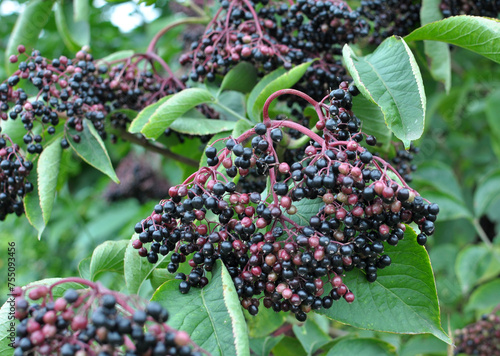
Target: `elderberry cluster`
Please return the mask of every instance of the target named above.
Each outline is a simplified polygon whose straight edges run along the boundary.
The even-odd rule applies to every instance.
[[[447,17],[459,15],[465,15],[480,16],[496,18],[499,16],[500,10],[500,1],[496,0],[484,1],[460,0],[441,0],[440,8],[444,17]]]
[[[464,328],[455,331],[455,339],[454,341],[456,345],[455,354],[462,354],[484,356],[500,356],[500,318],[498,315],[498,311],[495,311],[490,314],[483,315],[481,319],[475,323],[471,324]]]
[[[0,129],[0,221],[4,220],[8,214],[14,213],[20,217],[24,212],[23,197],[28,193],[32,192],[34,188],[32,183],[27,180],[27,178],[33,168],[33,163],[23,157],[17,144],[13,143],[9,136],[5,134],[1,134],[1,126]]]
[[[370,35],[369,42],[378,45],[385,39],[393,35],[404,36],[408,34],[420,25],[420,13],[421,1],[411,0],[386,0],[382,1],[378,0],[361,1],[360,12],[363,16],[373,23],[373,31]]]
[[[177,78],[160,76],[153,67],[153,62],[146,54],[109,63],[96,61],[88,52],[78,51],[74,59],[61,56],[52,60],[45,59],[37,49],[29,55],[25,54],[25,46],[18,46],[19,54],[10,56],[10,62],[15,63],[19,62],[18,70],[0,85],[0,119],[5,120],[21,120],[27,132],[24,138],[28,153],[41,153],[43,148],[41,144],[44,133],[51,135],[62,129],[58,126],[62,118],[66,137],[60,142],[63,148],[69,147],[68,138],[77,143],[81,140],[80,134],[84,129],[84,120],[88,120],[89,125],[93,125],[102,138],[106,138],[105,118],[107,114],[116,109],[126,108],[138,111],[165,96],[176,92],[185,87]],[[35,123],[40,123],[42,128],[41,134],[34,134]],[[114,121],[117,126],[123,126],[127,121],[122,117]],[[23,82],[26,90],[16,86]]]
[[[296,87],[314,97],[319,99],[331,88],[338,86],[341,81],[347,79],[347,74],[341,63],[340,57],[342,46],[368,35],[370,28],[368,22],[356,11],[351,10],[345,1],[329,1],[299,0],[292,5],[284,2],[265,2],[257,12],[255,3],[249,0],[238,0],[232,1],[222,0],[221,6],[214,19],[208,26],[202,38],[198,41],[193,42],[190,53],[182,55],[180,59],[181,64],[191,64],[190,80],[197,81],[205,78],[210,81],[214,80],[216,74],[224,74],[241,60],[252,63],[261,74],[268,73],[282,65],[287,69],[300,64],[319,58],[308,70]]]
[[[78,356],[148,355],[163,356],[167,355],[190,356],[202,356],[200,349],[190,339],[187,333],[170,328],[166,323],[170,314],[159,303],[151,302],[143,307],[138,299],[107,290],[101,286],[84,280],[78,280],[91,288],[78,291],[71,289],[66,290],[64,296],[56,299],[52,297],[53,287],[64,282],[64,280],[52,286],[33,286],[28,293],[17,287],[16,307],[15,316],[20,322],[17,327],[17,336],[14,342],[14,356],[31,355],[49,355]],[[35,302],[30,304],[26,297]]]
[[[434,231],[434,223],[440,207],[427,202],[408,186],[395,168],[360,145],[366,135],[360,131],[361,123],[352,111],[352,99],[359,91],[345,82],[319,103],[301,92],[291,89],[280,91],[269,97],[268,102],[283,94],[296,95],[314,105],[320,118],[316,126],[322,137],[291,120],[270,120],[264,108],[264,122],[239,136],[225,139],[225,147],[218,150],[214,145],[206,147],[207,164],[181,184],[169,189],[169,199],[160,202],[149,217],[136,224],[135,231],[138,235],[132,246],[151,263],[157,263],[160,255],[165,256],[171,252],[168,272],[175,273],[181,264],[187,262],[192,269],[188,276],[179,273],[181,293],[187,293],[191,287],[202,287],[209,282],[204,273],[211,271],[217,259],[221,259],[232,277],[243,307],[253,315],[257,313],[262,298],[264,307],[279,311],[292,311],[298,320],[303,321],[310,309],[329,308],[342,297],[350,304],[355,296],[342,281],[342,276],[355,268],[363,270],[369,283],[377,280],[377,271],[391,265],[391,258],[384,253],[386,245],[396,246],[403,237],[408,224],[414,222],[421,230],[416,241],[422,246]],[[282,161],[276,146],[287,136],[287,130],[296,130],[312,139],[304,150],[303,157],[297,157],[293,163]],[[268,179],[267,189],[243,192],[237,190],[236,181],[249,175],[252,169],[257,176]],[[377,139],[368,135],[366,143],[373,146]]]

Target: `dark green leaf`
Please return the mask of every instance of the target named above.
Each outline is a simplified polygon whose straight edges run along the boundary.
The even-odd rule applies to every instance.
[[[453,171],[450,166],[438,161],[426,161],[420,165],[418,170],[414,175],[414,179],[413,183],[423,197],[440,206],[439,221],[459,219],[457,218],[470,218],[472,215],[469,210],[462,194],[462,190],[457,180]]]
[[[474,209],[476,217],[480,217],[484,214],[486,214],[490,206],[496,201],[500,198],[500,169],[496,169],[488,174],[479,182],[478,187],[475,193],[474,198]]]
[[[214,100],[210,92],[204,89],[196,88],[189,88],[191,89],[186,89],[174,95],[156,109],[142,129],[141,132],[148,138],[157,138],[177,119],[185,113],[196,106],[205,103],[210,102]]]
[[[90,263],[89,272],[90,270],[90,280],[94,281],[99,274],[103,272],[114,272],[124,274],[124,263],[125,251],[129,241],[127,240],[120,240],[118,241],[107,241],[97,246],[93,252]]]
[[[213,277],[209,284],[201,289],[193,288],[186,294],[180,294],[179,289],[180,280],[174,280],[164,283],[154,294],[152,300],[161,303],[167,310],[176,311],[169,317],[169,326],[188,332],[194,342],[214,356],[221,355],[249,355],[249,348],[248,333],[244,318],[235,288],[227,270],[218,259],[212,273]]]
[[[11,33],[9,39],[5,52],[6,73],[14,73],[17,68],[17,64],[13,64],[9,62],[9,57],[14,54],[18,54],[17,49],[18,45],[24,45],[29,55],[36,45],[39,36],[42,30],[48,22],[52,12],[53,0],[31,0],[19,15],[14,28]]]
[[[463,15],[450,17],[443,20],[431,23],[423,26],[415,30],[404,38],[407,41],[413,41],[426,40],[441,41],[465,48],[488,58],[500,64],[500,21],[496,19],[481,17]]]
[[[256,316],[252,316],[246,311],[244,311],[247,321],[249,332],[249,336],[252,338],[261,338],[269,335],[277,329],[284,323],[285,319],[285,315],[282,313],[276,313],[271,309],[263,308],[259,308],[259,312]]]
[[[284,214],[289,218],[298,224],[298,225],[305,226],[309,224],[309,220],[311,216],[318,214],[320,207],[325,204],[321,198],[314,199],[303,199],[297,202],[292,203],[297,209],[297,213],[293,215]]]
[[[79,132],[73,129],[68,129],[70,135],[67,135],[67,139],[74,151],[86,162],[107,175],[118,184],[119,180],[113,168],[106,148],[100,136],[97,132],[93,125],[88,119],[83,119],[83,131]],[[71,138],[75,135],[79,135],[81,140],[78,144]]]
[[[40,240],[42,234],[45,228],[45,223],[41,207],[40,200],[38,182],[37,162],[34,162],[34,167],[31,173],[28,177],[28,181],[32,183],[34,188],[32,192],[25,195],[24,200],[24,207],[26,216],[29,222],[38,232],[38,239]]]
[[[302,356],[306,355],[306,353],[299,341],[295,338],[290,337],[286,335],[272,350],[272,354],[275,356]]]
[[[46,146],[40,155],[37,167],[38,183],[39,197],[44,223],[47,224],[50,218],[55,197],[62,152],[61,143],[61,137],[51,142],[48,146]]]
[[[294,325],[293,330],[295,335],[308,355],[311,355],[331,340],[329,336],[318,326],[312,318],[309,318],[302,326]]]
[[[447,356],[447,345],[443,342],[432,336],[428,335],[415,335],[403,344],[400,351],[399,356],[412,356],[425,354],[426,355],[438,355]]]
[[[499,304],[500,286],[500,279],[496,279],[492,281],[482,285],[477,288],[471,295],[469,301],[466,306],[465,311],[476,311],[482,314],[483,313],[491,312],[491,310]]]
[[[380,356],[396,356],[396,350],[394,346],[384,341],[372,338],[344,338],[336,343],[330,350],[327,355],[328,356],[346,355],[367,356],[371,356],[375,355]]]
[[[449,46],[446,43],[434,41],[424,41],[424,49],[428,62],[431,75],[434,79],[443,83],[445,87],[446,92],[449,92],[451,85],[451,59]],[[440,9],[441,0],[423,0],[420,12],[421,24],[423,25],[443,19]]]
[[[239,92],[235,91],[223,91],[211,105],[220,113],[220,119],[233,121],[244,120],[251,122],[246,118],[245,95]]]
[[[252,352],[259,356],[269,356],[272,349],[283,339],[284,335],[282,334],[276,337],[269,336],[258,338],[250,338],[250,345]]]
[[[498,120],[498,112],[500,112],[500,90],[497,90],[488,94],[488,98],[486,100],[486,106],[485,111],[490,131],[490,139],[492,147],[498,159],[500,159],[500,120]]]
[[[364,57],[357,56],[348,45],[344,45],[343,56],[347,68],[352,76],[356,85],[363,95],[381,108],[387,125],[390,129],[408,148],[411,141],[420,138],[423,132],[425,118],[426,98],[420,71],[411,51],[402,38],[393,36],[387,39],[371,54]]]
[[[363,122],[363,132],[369,135],[374,135],[376,138],[378,143],[382,145],[382,150],[387,152],[391,141],[392,133],[385,122],[383,113],[379,107],[361,95],[359,95],[353,98],[353,111],[358,118]]]
[[[357,269],[350,272],[343,278],[345,284],[355,295],[355,300],[351,305],[339,300],[339,305],[327,310],[321,310],[317,312],[346,324],[365,329],[397,333],[416,334],[429,333],[450,344],[451,340],[444,332],[441,327],[439,308],[435,283],[429,257],[425,249],[416,243],[416,233],[407,225],[404,239],[400,241],[397,247],[387,246],[385,253],[391,257],[392,262],[391,266],[379,271],[377,280],[372,283],[367,282],[365,273]]]
[[[244,93],[248,93],[255,85],[257,81],[257,73],[255,68],[252,64],[243,61],[236,66],[232,69],[225,75],[220,87],[219,93],[225,90],[231,90],[238,91]]]
[[[258,122],[262,121],[262,110],[266,101],[267,101],[268,97],[278,90],[291,88],[296,83],[297,83],[309,67],[314,62],[310,61],[311,62],[304,63],[291,69],[283,74],[279,75],[277,78],[270,77],[274,72],[263,78],[259,83],[251,92],[247,102],[247,108],[249,116],[253,122]],[[269,82],[265,81],[268,77],[274,79]],[[254,92],[257,91],[257,95],[254,97]],[[264,87],[260,84],[264,82]]]
[[[146,107],[138,113],[136,117],[131,123],[128,130],[132,133],[139,133],[148,122],[159,107],[169,99],[173,96],[169,95],[150,105]]]
[[[149,279],[153,270],[165,260],[166,256],[158,255],[159,258],[157,264],[150,264],[146,258],[139,256],[138,251],[132,247],[132,242],[139,237],[135,233],[127,247],[125,252],[124,263],[124,275],[127,287],[130,294],[138,294],[144,282]]]
[[[494,277],[500,273],[500,252],[497,247],[494,249],[482,244],[480,245],[471,245],[461,250],[457,257],[455,264],[455,270],[463,292],[465,294],[477,284],[483,281]]]
[[[173,122],[169,127],[177,132],[186,134],[197,135],[210,135],[226,131],[230,131],[233,130],[236,124],[236,121],[232,121],[209,119],[198,118],[180,117]]]

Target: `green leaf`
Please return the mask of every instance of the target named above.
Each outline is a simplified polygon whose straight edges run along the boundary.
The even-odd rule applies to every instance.
[[[129,58],[133,56],[135,52],[132,50],[122,50],[113,53],[99,60],[99,63],[107,63],[111,62],[118,61]]]
[[[170,126],[174,131],[181,133],[193,135],[210,135],[226,131],[232,131],[236,125],[236,121],[230,121],[210,119],[182,117],[175,120]]]
[[[79,22],[82,21],[86,22],[88,21],[90,9],[89,8],[89,1],[87,0],[73,0],[73,18],[75,22]]]
[[[89,271],[90,273],[90,280],[94,281],[99,274],[103,272],[114,272],[123,274],[124,270],[124,263],[125,251],[128,245],[129,240],[121,240],[117,241],[107,241],[97,246],[93,252],[90,263]]]
[[[491,310],[499,304],[500,286],[500,279],[496,279],[492,281],[482,285],[477,288],[471,295],[469,301],[466,306],[465,311],[476,311],[480,313],[486,313],[491,312]]]
[[[154,294],[152,300],[160,303],[168,310],[176,312],[169,317],[169,326],[188,332],[194,342],[214,356],[221,355],[250,355],[247,329],[235,287],[227,270],[218,259],[212,271],[212,279],[208,285],[201,289],[193,288],[186,294],[181,294],[178,287],[180,282],[179,280],[166,281]]]
[[[50,145],[46,146],[40,155],[37,167],[39,197],[44,223],[47,224],[50,218],[55,197],[62,152],[61,143],[61,137],[51,142]]]
[[[20,14],[10,35],[8,43],[5,49],[5,53],[6,73],[14,73],[18,65],[10,63],[9,57],[14,54],[18,54],[17,49],[18,45],[24,45],[29,55],[36,45],[39,35],[48,22],[52,12],[53,0],[31,0]]]
[[[293,330],[295,335],[308,355],[311,355],[331,340],[329,336],[318,326],[312,318],[309,318],[302,326],[294,325]]]
[[[35,171],[38,175],[37,163],[39,162],[34,162],[34,166],[32,171],[27,180],[33,184],[33,191],[28,194],[26,194],[23,200],[24,204],[25,213],[27,218],[29,222],[38,232],[38,239],[40,240],[42,234],[45,228],[45,223],[41,207],[39,191],[38,182],[38,177],[35,176]]]
[[[249,336],[252,338],[260,338],[265,337],[269,335],[280,327],[284,323],[285,319],[285,315],[282,313],[277,313],[270,309],[264,308],[260,308],[258,314],[254,316],[250,315],[245,309],[244,313],[247,320],[247,324],[249,331]]]
[[[91,276],[90,275],[90,267],[91,257],[87,257],[80,261],[79,265],[78,266],[78,271],[80,275],[81,278],[85,279],[90,280]]]
[[[453,171],[450,166],[438,161],[426,161],[420,165],[418,170],[415,173],[413,183],[423,197],[439,205],[440,209],[439,218],[440,221],[451,220],[462,218],[471,218],[472,216],[463,196],[462,191]]]
[[[293,202],[293,204],[297,209],[297,213],[293,215],[289,215],[288,213],[285,213],[285,216],[289,218],[298,224],[298,225],[305,226],[309,224],[309,220],[312,215],[318,214],[320,207],[325,204],[321,198],[317,198],[315,199],[303,199],[297,202]]]
[[[408,41],[431,40],[444,42],[465,48],[488,58],[500,64],[500,21],[496,19],[481,17],[462,15],[451,17],[425,25],[415,30],[404,38]]]
[[[306,355],[306,353],[299,341],[295,338],[290,337],[286,335],[272,350],[272,355],[277,356],[302,356]]]
[[[232,137],[237,138],[247,131],[252,128],[252,125],[246,120],[241,120],[237,121],[235,126],[232,132]]]
[[[467,293],[478,283],[494,277],[500,273],[500,254],[498,248],[493,249],[482,244],[480,245],[470,245],[460,251],[455,262],[455,271],[463,293]]]
[[[238,64],[225,75],[223,80],[220,86],[219,93],[225,90],[231,90],[238,91],[244,93],[248,93],[254,87],[257,82],[257,73],[255,67],[251,64],[247,62],[243,61]]]
[[[139,237],[135,233],[127,247],[125,252],[124,263],[124,275],[128,291],[131,294],[138,294],[144,282],[149,279],[152,272],[165,260],[166,256],[159,255],[159,261],[155,264],[149,263],[147,259],[139,256],[138,251],[132,247],[132,242]]]
[[[309,67],[314,61],[310,61],[295,67],[277,77],[271,75],[279,70],[279,69],[271,73],[262,79],[254,88],[250,94],[247,103],[247,108],[250,119],[255,122],[259,122],[262,121],[262,110],[268,97],[278,90],[290,88],[299,81]],[[269,79],[274,78],[270,81],[266,80],[269,76]]]
[[[478,186],[474,195],[474,211],[476,217],[480,217],[486,213],[491,205],[500,198],[500,168],[492,171],[488,174],[479,182]]]
[[[211,106],[214,107],[219,114],[222,120],[234,121],[243,120],[250,122],[246,117],[246,110],[245,103],[246,99],[244,94],[236,91],[224,91],[218,96],[215,101],[211,103]]]
[[[68,129],[70,135],[67,135],[67,139],[74,151],[86,162],[110,177],[114,182],[118,183],[120,182],[114,170],[104,143],[91,122],[87,119],[83,119],[83,131],[79,132],[73,129]],[[73,139],[73,135],[79,135],[82,140],[77,144]]]
[[[436,356],[438,355],[447,356],[447,345],[443,342],[430,335],[415,335],[403,344],[399,352],[399,356],[403,356],[428,355],[432,355]]]
[[[172,96],[166,101],[158,107],[141,130],[141,131],[147,138],[154,139],[158,137],[177,119],[195,106],[215,100],[210,92],[204,89],[196,88],[188,88]]]
[[[57,29],[64,43],[68,49],[75,52],[81,49],[84,45],[88,45],[90,42],[90,27],[87,21],[75,21],[73,14],[77,11],[71,3],[60,0],[56,2],[55,13],[55,20]],[[88,2],[85,0],[73,0],[76,2]]]
[[[450,50],[448,44],[442,42],[430,41],[424,41],[424,51],[427,57],[428,62],[431,75],[434,79],[443,83],[448,94],[451,86],[451,61]],[[423,0],[420,12],[421,24],[423,25],[443,19],[440,9],[441,0]]]
[[[248,97],[247,102],[247,112],[248,116],[253,122],[257,122],[260,114],[256,117],[254,117],[252,111],[258,97],[262,93],[266,86],[270,84],[270,83],[286,73],[287,71],[281,67],[268,74],[258,81],[257,85],[253,88]]]
[[[272,349],[284,338],[283,334],[276,337],[269,336],[258,338],[250,338],[250,345],[252,352],[259,356],[269,356]]]
[[[15,301],[13,297],[9,297],[0,309],[0,356],[12,356],[14,349],[8,345],[15,341],[16,333],[17,323],[14,318],[15,305]]]
[[[352,110],[355,114],[363,123],[363,132],[369,135],[374,135],[376,138],[378,143],[382,145],[382,151],[388,151],[391,141],[392,133],[385,122],[383,113],[379,107],[361,95],[353,97],[353,106]]]
[[[384,115],[385,121],[390,130],[409,148],[410,141],[418,139],[422,135],[424,127],[426,104],[426,98],[420,71],[411,51],[402,38],[393,36],[387,39],[371,54],[364,57],[358,57],[347,43],[343,49],[343,57],[347,67],[354,80],[355,84],[364,96],[379,106]]]
[[[500,159],[500,120],[497,119],[497,114],[500,110],[500,90],[496,90],[488,94],[486,101],[486,106],[485,110],[486,116],[490,131],[490,139],[492,147],[498,159]]]
[[[169,99],[173,96],[169,95],[146,107],[141,111],[137,114],[136,118],[132,121],[128,129],[129,132],[134,133],[139,133],[144,127],[158,108]]]
[[[417,244],[416,239],[416,233],[408,225],[403,239],[399,242],[397,247],[386,246],[385,253],[390,256],[392,263],[389,267],[379,271],[377,280],[372,283],[367,282],[365,273],[357,269],[350,272],[343,278],[345,284],[355,295],[355,300],[351,305],[339,300],[341,304],[330,309],[317,311],[318,313],[347,324],[364,329],[396,333],[415,334],[429,333],[450,344],[451,340],[441,328],[440,315],[435,283],[429,257],[424,247]]]
[[[327,354],[327,356],[345,355],[368,356],[376,355],[379,356],[396,356],[396,350],[394,346],[384,341],[372,338],[344,338],[338,341],[330,350]]]

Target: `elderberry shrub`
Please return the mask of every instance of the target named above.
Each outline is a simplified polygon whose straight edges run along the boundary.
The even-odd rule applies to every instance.
[[[499,16],[500,10],[500,1],[497,0],[485,1],[457,0],[442,0],[440,6],[441,11],[444,17],[447,17],[459,15],[468,15],[489,17],[496,18]]]
[[[16,305],[15,316],[20,322],[17,327],[14,356],[31,355],[61,355],[65,356],[126,355],[162,355],[201,356],[201,349],[191,341],[187,333],[175,330],[166,324],[170,313],[156,302],[145,303],[140,301],[138,297],[125,295],[105,289],[101,285],[80,279],[70,278],[58,282],[50,286],[35,286],[24,290],[16,288]],[[78,291],[73,289],[66,290],[64,296],[56,299],[52,298],[52,290],[57,285],[76,281],[91,288]],[[30,304],[26,297],[35,302]]]
[[[32,192],[34,188],[32,183],[27,180],[27,178],[33,168],[33,163],[23,157],[18,145],[12,142],[9,136],[5,134],[1,134],[1,126],[0,129],[0,221],[4,220],[8,214],[14,213],[20,217],[24,212],[23,197],[28,193]]]
[[[500,318],[498,315],[498,307],[493,312],[482,316],[480,320],[475,323],[469,325],[462,329],[455,331],[455,346],[456,344],[455,354],[462,354],[484,356],[500,356]]]
[[[18,70],[0,85],[0,120],[21,120],[27,132],[23,139],[29,153],[41,153],[42,149],[41,141],[45,134],[52,135],[61,128],[57,127],[62,119],[67,137],[60,142],[63,148],[69,147],[68,141],[69,137],[76,143],[80,142],[80,132],[84,130],[83,120],[88,119],[103,139],[107,137],[105,123],[107,114],[117,109],[126,108],[138,111],[165,96],[177,92],[185,87],[181,81],[172,76],[162,77],[153,66],[153,60],[147,55],[138,55],[111,63],[95,60],[92,55],[83,51],[77,52],[74,60],[63,56],[50,60],[44,57],[35,49],[30,55],[26,55],[24,46],[18,46],[19,54],[10,56],[11,63],[19,62]],[[128,121],[123,115],[112,120],[115,127],[125,127]],[[38,122],[42,128],[42,134],[34,135],[34,127]],[[67,132],[68,127],[76,130],[77,134],[72,135]],[[22,82],[27,89],[16,88]]]
[[[273,100],[280,95],[292,93],[314,105],[319,118],[316,126],[322,136],[291,120],[271,120],[264,110],[264,121],[240,136],[227,138],[223,150],[210,146],[206,147],[207,166],[201,168],[181,184],[170,188],[169,198],[156,205],[152,214],[134,226],[138,237],[132,244],[150,263],[158,263],[159,257],[171,253],[168,271],[175,274],[181,264],[187,262],[192,269],[188,275],[180,274],[180,293],[188,293],[191,287],[203,287],[209,282],[204,273],[211,271],[216,260],[221,259],[231,275],[242,305],[252,316],[258,313],[260,295],[264,294],[263,305],[276,311],[291,311],[302,322],[311,309],[329,308],[342,297],[350,304],[354,299],[354,294],[343,282],[342,276],[355,268],[363,270],[369,283],[376,281],[378,270],[389,266],[392,260],[384,252],[386,245],[396,246],[404,236],[407,224],[415,222],[420,229],[417,241],[422,246],[434,231],[434,222],[439,211],[438,205],[428,203],[407,185],[396,169],[360,145],[366,135],[360,131],[361,123],[352,111],[352,97],[359,92],[344,82],[319,103],[297,90],[283,90],[272,95],[268,100]],[[281,161],[275,145],[284,138],[284,129],[292,129],[310,137],[311,143],[305,148],[303,157],[297,157],[293,163]],[[269,180],[265,191],[237,192],[235,178],[248,176],[251,169]],[[371,136],[366,138],[372,146],[376,140]],[[331,291],[325,294],[326,286],[331,285]]]

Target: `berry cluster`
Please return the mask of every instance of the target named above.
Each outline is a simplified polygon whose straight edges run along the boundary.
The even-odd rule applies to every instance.
[[[26,179],[33,168],[33,163],[23,157],[17,144],[13,143],[9,136],[5,134],[1,134],[1,126],[0,128],[0,221],[4,220],[8,214],[15,213],[18,217],[24,213],[24,206],[22,200],[25,195],[33,190],[33,184]]]
[[[204,78],[210,81],[215,80],[215,74],[224,74],[234,65],[241,61],[253,63],[261,74],[269,72],[282,65],[286,68],[319,58],[309,69],[297,88],[316,98],[321,98],[331,87],[337,87],[342,80],[348,78],[339,58],[343,44],[353,42],[358,38],[367,36],[369,32],[369,25],[356,11],[352,11],[344,1],[330,1],[300,0],[295,4],[265,2],[256,13],[254,3],[249,0],[241,0],[231,1],[223,0],[214,20],[208,25],[202,38],[192,43],[192,51],[180,57],[181,64],[192,64],[190,77],[194,82]]]
[[[33,51],[30,55],[26,55],[24,46],[18,46],[19,54],[10,56],[11,63],[19,62],[18,70],[0,85],[0,118],[4,120],[20,118],[27,132],[24,138],[29,153],[41,153],[43,148],[41,142],[45,132],[50,135],[55,134],[61,119],[65,120],[63,125],[67,136],[60,142],[63,148],[69,148],[68,137],[78,144],[81,138],[79,134],[70,135],[65,129],[70,128],[80,132],[84,129],[83,120],[88,118],[104,140],[106,138],[105,121],[106,115],[112,111],[121,108],[139,110],[165,96],[181,90],[185,86],[173,76],[162,77],[153,66],[154,62],[153,54],[139,55],[109,63],[96,61],[91,55],[80,50],[72,60],[64,56],[50,60],[42,57],[39,51]],[[41,134],[34,134],[36,122],[42,126]],[[122,117],[113,122],[119,126],[125,123]],[[15,87],[23,81],[25,89]]]
[[[373,23],[373,31],[369,38],[369,42],[378,45],[385,39],[393,35],[404,36],[408,34],[420,25],[420,11],[421,1],[409,0],[388,0],[384,1],[374,0],[361,1],[360,13]]]
[[[145,305],[135,297],[125,296],[119,293],[105,289],[101,285],[77,278],[70,278],[56,282],[50,286],[33,286],[24,290],[16,287],[16,307],[15,316],[20,322],[17,327],[17,336],[14,342],[14,356],[31,355],[54,355],[73,356],[156,355],[202,356],[201,349],[191,341],[187,333],[173,329],[166,324],[169,314],[160,304],[153,302]],[[55,299],[52,295],[54,287],[68,282],[75,282],[83,284],[91,288],[78,291],[71,289],[67,289],[63,297]],[[30,304],[26,297],[35,302]]]
[[[484,356],[500,356],[500,318],[498,315],[498,308],[490,314],[484,315],[480,320],[475,323],[471,324],[464,328],[455,332],[455,343],[456,345],[455,354],[462,354]]]
[[[281,90],[270,96],[264,107],[264,122],[236,138],[225,138],[225,146],[218,151],[214,145],[206,148],[207,164],[181,184],[169,189],[170,199],[160,202],[149,217],[136,224],[135,230],[139,237],[132,244],[151,263],[156,263],[161,255],[172,253],[168,270],[174,274],[181,263],[187,262],[193,269],[188,276],[181,274],[180,292],[187,293],[191,287],[202,287],[209,282],[204,273],[211,270],[216,260],[221,259],[232,277],[242,304],[253,315],[257,313],[262,297],[264,307],[293,312],[298,320],[303,321],[311,309],[330,308],[334,301],[342,297],[350,304],[355,296],[342,281],[342,275],[355,268],[363,270],[369,282],[377,280],[377,271],[390,265],[392,260],[384,252],[386,244],[396,246],[403,237],[407,224],[415,222],[419,227],[418,243],[423,245],[434,230],[434,222],[439,211],[438,205],[428,203],[407,185],[396,169],[360,145],[366,135],[360,131],[361,123],[352,110],[352,97],[358,94],[358,89],[344,82],[320,102],[294,89]],[[270,120],[268,113],[270,102],[284,94],[296,95],[314,106],[319,118],[316,126],[322,136],[294,122],[287,120]],[[304,156],[292,162],[281,161],[276,148],[285,135],[283,129],[294,129],[312,140],[304,150]],[[236,180],[240,177],[246,177],[252,169],[260,176],[268,179],[267,191],[237,192]],[[369,135],[365,140],[368,145],[376,144],[375,138]],[[327,294],[325,282],[332,287]]]
[[[496,18],[499,16],[500,10],[500,1],[496,0],[484,1],[460,0],[441,0],[440,8],[444,17],[447,17],[459,15],[465,15],[480,16]]]
[[[408,151],[404,149],[401,145],[396,145],[396,155],[391,160],[399,174],[403,177],[406,182],[409,183],[412,181],[412,172],[415,172],[417,170],[417,166],[412,163],[414,156],[420,152],[420,149],[417,147],[415,147],[412,142]]]

